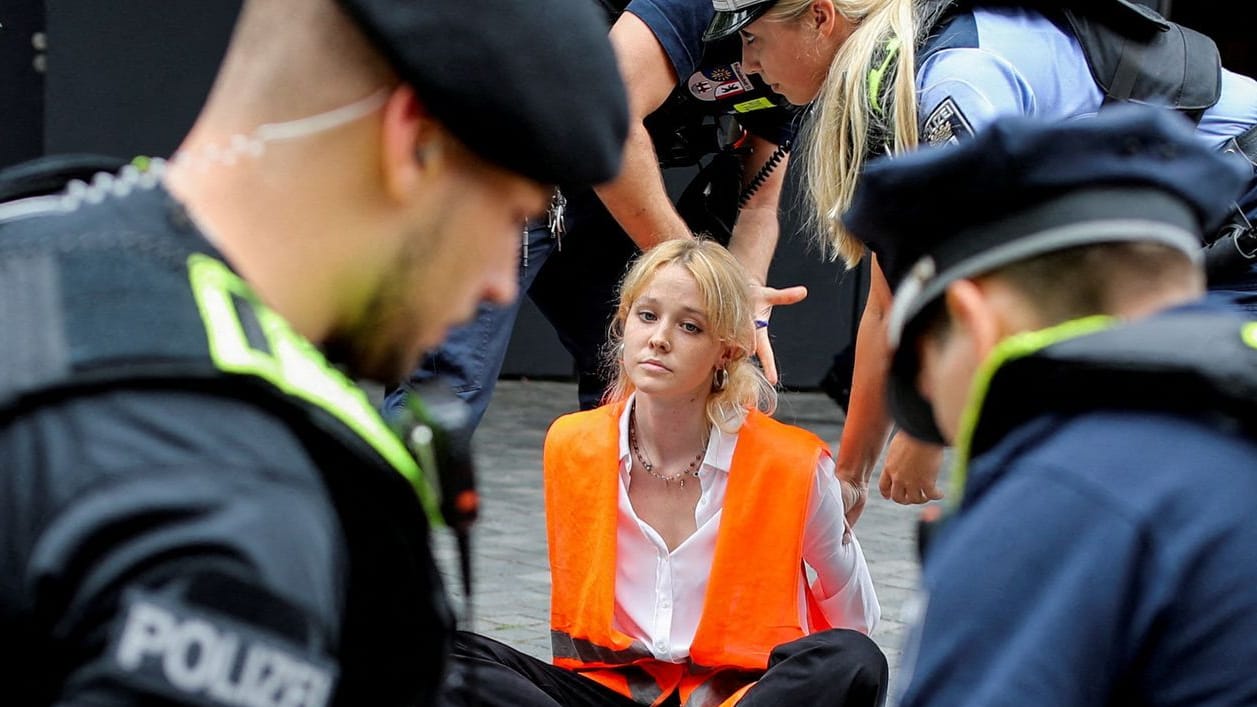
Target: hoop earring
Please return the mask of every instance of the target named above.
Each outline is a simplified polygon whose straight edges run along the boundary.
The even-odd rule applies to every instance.
[[[722,392],[726,387],[728,383],[728,372],[726,368],[719,368],[714,371],[712,388],[713,392]]]

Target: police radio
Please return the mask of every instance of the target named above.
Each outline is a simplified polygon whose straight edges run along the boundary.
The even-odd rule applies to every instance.
[[[457,396],[443,379],[432,379],[408,387],[404,405],[396,414],[393,424],[440,496],[440,510],[445,523],[456,531],[469,529],[478,516],[478,498],[476,493],[471,438],[474,429],[469,405]]]
[[[403,406],[389,413],[390,423],[414,456],[439,496],[439,507],[443,519],[454,533],[459,550],[461,579],[469,613],[471,604],[472,584],[470,549],[470,528],[478,517],[479,503],[476,487],[471,439],[474,429],[470,407],[458,397],[443,379],[431,379],[408,387]]]
[[[470,406],[458,396],[444,379],[436,378],[417,383],[408,384],[403,407],[387,412],[390,421],[429,479],[431,485],[440,495],[439,506],[443,519],[453,532],[458,546],[460,574],[463,586],[464,602],[463,624],[467,630],[473,630],[473,582],[470,541],[470,530],[478,516],[479,502],[475,484],[474,463],[471,440],[474,428]],[[474,667],[470,665],[464,678],[468,682],[469,704],[474,707],[480,703]]]

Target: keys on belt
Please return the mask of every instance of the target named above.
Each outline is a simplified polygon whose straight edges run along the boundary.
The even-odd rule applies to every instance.
[[[547,214],[547,225],[560,250],[563,235],[566,227],[565,222],[567,200],[560,189],[556,187],[552,196]]]
[[[1252,224],[1243,212],[1237,207],[1235,211],[1235,216],[1232,221],[1222,228],[1220,238],[1232,240],[1235,248],[1244,259],[1251,260],[1257,257],[1257,235]]]
[[[561,251],[562,237],[566,229],[565,218],[566,214],[567,200],[557,186],[553,192],[551,199],[544,216],[545,226],[549,231],[551,236],[556,242],[556,247]],[[524,221],[521,240],[522,258],[521,267],[527,271],[529,258],[529,234],[531,229],[541,224],[541,216]]]

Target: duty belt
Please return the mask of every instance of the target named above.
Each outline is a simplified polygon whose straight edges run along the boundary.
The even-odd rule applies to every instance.
[[[1223,147],[1223,152],[1230,153],[1237,153],[1242,155],[1257,169],[1257,125],[1255,125],[1239,135],[1228,140]]]
[[[1257,231],[1240,206],[1236,205],[1233,209],[1231,218],[1227,221],[1210,242],[1207,263],[1214,264],[1228,261],[1235,262],[1237,254],[1244,262],[1257,260]],[[1257,170],[1257,126],[1253,126],[1241,134],[1226,141],[1221,149],[1225,153],[1234,153],[1242,155]]]

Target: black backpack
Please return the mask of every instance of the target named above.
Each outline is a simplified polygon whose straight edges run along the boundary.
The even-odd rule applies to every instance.
[[[953,13],[979,6],[1003,5],[1035,8],[1051,16],[1063,18],[1080,42],[1092,75],[1105,94],[1107,102],[1132,102],[1171,107],[1197,122],[1205,110],[1216,103],[1221,93],[1221,58],[1216,44],[1206,35],[1168,20],[1155,10],[1169,4],[1163,0],[933,0],[926,6],[926,16],[934,18],[926,35],[940,28]]]

